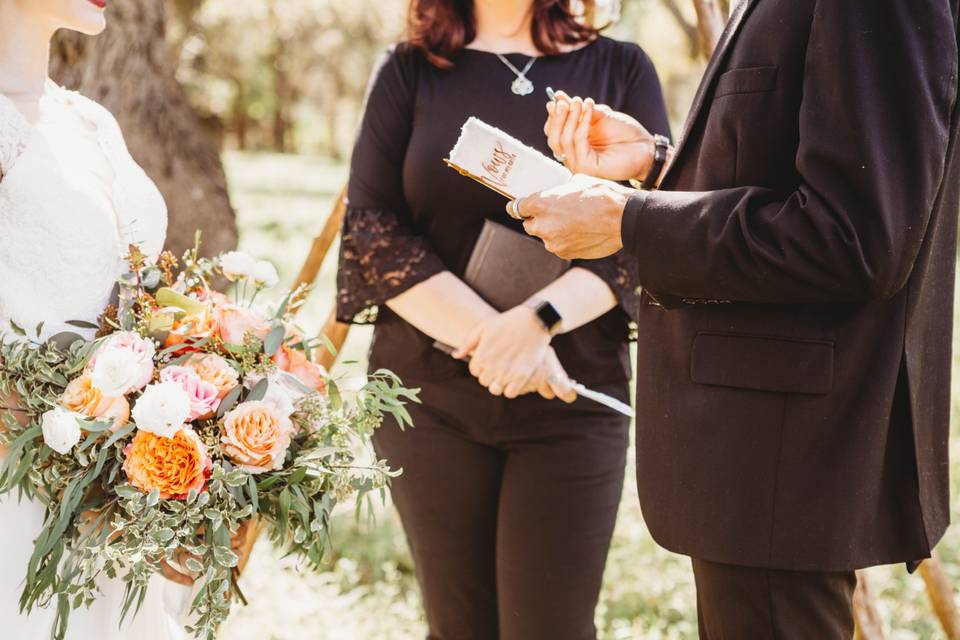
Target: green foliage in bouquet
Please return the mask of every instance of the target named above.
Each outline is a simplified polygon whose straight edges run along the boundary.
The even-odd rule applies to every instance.
[[[369,437],[389,414],[403,427],[411,422],[404,404],[418,397],[390,372],[383,369],[342,388],[311,357],[324,340],[307,337],[292,324],[292,314],[305,297],[303,289],[290,294],[274,309],[256,304],[256,297],[278,280],[272,265],[233,251],[210,261],[191,250],[180,262],[167,253],[151,264],[136,247],[130,247],[130,273],[121,278],[118,299],[95,324],[78,320],[51,336],[41,325],[29,332],[14,323],[0,345],[0,394],[22,411],[1,411],[0,442],[9,449],[0,474],[0,495],[13,492],[46,505],[46,517],[27,567],[21,609],[52,605],[57,610],[53,638],[65,637],[71,610],[91,604],[98,597],[97,580],[103,576],[126,582],[122,616],[137,614],[151,579],[166,563],[197,576],[189,629],[197,638],[213,638],[238,592],[236,540],[250,526],[262,528],[279,547],[299,556],[310,566],[320,569],[331,546],[330,519],[334,507],[353,496],[359,510],[375,491],[384,489],[395,472],[370,453]],[[212,290],[208,283],[221,275],[234,282],[232,298]]]

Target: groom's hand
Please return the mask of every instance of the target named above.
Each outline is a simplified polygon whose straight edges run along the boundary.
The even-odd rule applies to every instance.
[[[653,163],[656,143],[653,135],[634,118],[602,104],[595,104],[591,98],[571,97],[559,90],[556,94],[556,101],[547,103],[548,116],[544,128],[551,151],[573,172],[618,181],[624,181],[634,178],[642,180],[646,177]]]
[[[621,224],[624,208],[633,190],[614,182],[577,174],[571,181],[565,184],[521,199],[507,205],[507,213],[513,216],[518,212],[527,233],[543,239],[546,249],[564,259],[597,259],[609,256],[622,249]]]

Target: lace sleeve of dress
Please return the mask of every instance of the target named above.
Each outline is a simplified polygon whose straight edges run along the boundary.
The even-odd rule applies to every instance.
[[[589,270],[605,281],[614,293],[622,309],[629,317],[629,321],[636,322],[638,318],[641,301],[639,290],[640,286],[637,261],[631,259],[627,252],[621,251],[611,256],[597,260],[575,260],[574,265]]]
[[[347,207],[341,238],[337,287],[337,316],[339,321],[368,324],[376,322],[379,305],[417,284],[447,269],[426,238],[418,234],[395,211]]]
[[[16,161],[25,149],[32,134],[32,130],[29,124],[14,104],[7,98],[0,93],[0,180],[9,173]]]

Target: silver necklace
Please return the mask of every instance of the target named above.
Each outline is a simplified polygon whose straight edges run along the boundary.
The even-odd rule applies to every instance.
[[[521,70],[511,63],[504,55],[497,53],[496,55],[504,65],[505,65],[517,76],[511,85],[511,91],[518,96],[523,96],[530,95],[535,89],[533,82],[528,79],[526,75],[530,70],[537,58],[532,56],[525,67]]]

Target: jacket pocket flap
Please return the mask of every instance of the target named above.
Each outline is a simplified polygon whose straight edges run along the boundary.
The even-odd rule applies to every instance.
[[[721,333],[699,333],[694,340],[691,356],[691,379],[696,383],[785,393],[826,394],[832,389],[834,370],[834,346],[833,342],[784,338],[773,338]]]
[[[778,72],[778,67],[774,66],[739,68],[730,70],[722,74],[718,80],[715,94],[716,98],[728,95],[764,92],[772,91],[776,88]]]

